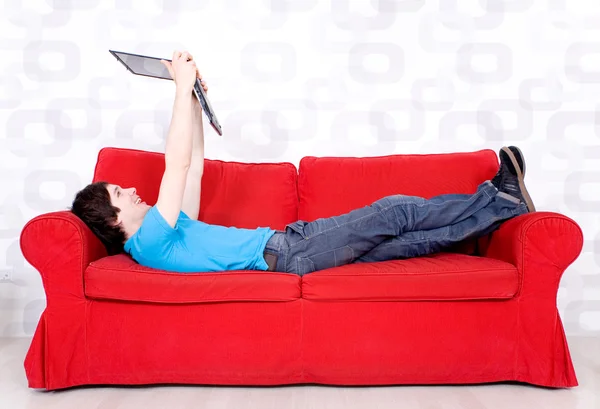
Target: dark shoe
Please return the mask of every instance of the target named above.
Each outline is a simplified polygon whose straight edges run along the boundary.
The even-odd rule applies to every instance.
[[[509,149],[515,157],[520,168],[524,178],[526,174],[526,164],[525,164],[523,155],[521,151],[518,147],[514,146],[508,146]]]
[[[501,182],[502,180],[502,175],[505,170],[503,164],[501,163],[498,171],[491,181],[491,182],[498,190],[500,187]]]
[[[514,146],[509,146],[508,149],[513,153],[522,172],[524,179],[526,172],[526,165],[524,161],[522,152],[518,147]],[[490,182],[497,188],[499,188],[502,177],[502,166],[500,166],[498,172]],[[501,150],[499,154],[500,154],[501,161],[510,162],[510,160],[505,152]]]
[[[524,172],[525,164],[523,155],[519,148],[512,146],[510,147],[502,147],[499,153],[501,164],[496,180],[498,190],[517,198],[525,203],[530,212],[536,211],[534,204],[524,184]]]

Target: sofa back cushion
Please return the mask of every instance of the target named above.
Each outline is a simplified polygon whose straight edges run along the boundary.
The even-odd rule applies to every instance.
[[[202,183],[199,220],[212,224],[244,228],[269,227],[282,230],[286,224],[297,220],[297,169],[292,163],[264,163],[260,164],[229,162],[205,159]],[[115,148],[104,148],[99,153],[93,181],[105,181],[125,187],[135,187],[139,195],[150,205],[154,205],[157,201],[161,180],[165,169],[164,154],[138,150]]]
[[[300,161],[298,184],[299,206],[299,219],[309,221],[319,218],[335,216],[369,204],[385,196],[396,194],[414,195],[427,198],[446,193],[474,193],[478,185],[484,181],[493,178],[498,169],[498,161],[496,153],[491,150],[482,150],[477,152],[409,155],[393,155],[378,157],[357,158],[353,157],[305,157]]]

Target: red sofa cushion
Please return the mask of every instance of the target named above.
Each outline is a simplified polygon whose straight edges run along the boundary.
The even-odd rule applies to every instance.
[[[444,193],[474,193],[478,185],[484,181],[493,178],[498,169],[497,154],[492,150],[482,150],[477,152],[407,155],[393,155],[378,157],[352,158],[334,157],[305,157],[300,161],[298,182],[299,208],[299,219],[309,221],[322,217],[329,217],[349,212],[354,209],[368,205],[383,197],[394,194],[414,195],[427,198]]]
[[[357,263],[303,275],[302,286],[302,298],[312,300],[343,301],[355,300],[366,301],[397,301],[509,299],[515,295],[518,289],[518,273],[515,266],[499,260],[452,253],[440,253],[433,255],[402,260],[396,260],[372,263]]]
[[[360,263],[316,272],[300,277],[292,274],[257,271],[242,271],[184,274],[166,272],[141,266],[125,255],[106,257],[90,264],[84,273],[85,295],[90,298],[162,303],[188,303],[246,301],[288,301],[300,298],[333,301],[359,300],[366,301],[460,300],[493,299],[508,299],[514,296],[518,288],[518,273],[513,265],[499,260],[448,253],[442,253],[419,258],[372,263]]]
[[[202,184],[199,220],[212,224],[244,228],[269,227],[283,231],[285,225],[297,220],[297,169],[292,163],[244,163],[205,159]],[[105,181],[125,187],[135,187],[139,195],[150,205],[154,205],[158,197],[161,179],[164,171],[164,154],[130,149],[104,148],[99,153],[93,181]]]
[[[166,272],[141,266],[128,256],[122,254],[114,256],[105,257],[90,264],[84,274],[85,295],[90,298],[159,303],[191,303],[249,301],[290,301],[300,298],[300,277],[292,274],[257,271],[239,271],[212,273],[198,273],[186,274]]]

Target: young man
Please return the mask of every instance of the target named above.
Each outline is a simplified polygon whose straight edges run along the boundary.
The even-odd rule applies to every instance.
[[[128,253],[141,265],[174,272],[200,272],[242,270],[264,270],[294,273],[299,275],[356,262],[371,262],[420,256],[437,252],[464,240],[479,237],[495,230],[505,220],[535,210],[524,184],[525,163],[521,151],[516,147],[503,147],[499,153],[501,164],[497,175],[490,181],[483,182],[474,194],[446,194],[427,199],[412,196],[394,195],[382,198],[369,205],[340,216],[319,219],[312,222],[297,221],[286,226],[285,231],[276,231],[266,227],[247,229],[210,225],[197,220],[204,157],[201,107],[191,95],[196,77],[202,78],[190,54],[176,51],[171,62],[163,61],[177,85],[172,119],[166,143],[165,168],[156,205],[150,207],[136,194],[136,190],[102,182],[91,184],[76,194],[71,210],[87,224],[106,246],[110,254]]]

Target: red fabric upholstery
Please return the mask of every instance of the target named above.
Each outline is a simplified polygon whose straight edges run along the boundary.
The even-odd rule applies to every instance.
[[[303,276],[302,284],[302,295],[304,299],[334,301],[423,301],[501,299],[508,299],[513,297],[518,287],[517,271],[514,265],[493,259],[454,254],[441,253],[424,257],[402,260],[396,260],[373,263],[352,264]]]
[[[300,277],[292,274],[255,271],[235,271],[212,273],[181,274],[161,271],[139,265],[127,255],[117,255],[110,257],[106,257],[90,264],[84,273],[85,293],[87,297],[94,299],[105,299],[175,304],[238,301],[290,301],[300,298]]]
[[[299,276],[283,273],[267,273],[259,271],[238,271],[214,273],[179,274],[159,271],[141,266],[125,255],[106,257],[90,264],[84,275],[85,295],[90,298],[177,304],[228,301],[290,301],[301,297],[300,286],[302,282],[302,297],[306,299],[337,301],[358,300],[367,301],[502,299],[512,298],[518,287],[517,271],[515,266],[498,260],[454,254],[439,254],[414,259],[362,264],[353,264],[305,276],[302,281]]]
[[[286,224],[296,221],[298,205],[296,184],[297,176],[295,165],[288,163],[256,164],[229,162],[206,159],[203,172],[199,219],[207,223],[244,228],[269,227],[282,230]],[[126,187],[135,187],[139,196],[151,206],[156,203],[164,167],[164,154],[127,149],[105,148],[100,151],[93,181],[106,181]]]
[[[87,318],[86,311],[86,303],[83,287],[83,271],[90,263],[108,255],[100,241],[80,219],[70,212],[63,211],[45,214],[36,217],[27,223],[22,230],[20,243],[22,252],[29,263],[40,271],[47,299],[47,307],[41,318],[35,333],[32,345],[26,357],[25,368],[31,387],[46,387],[53,384],[53,377],[60,372],[59,383],[67,385],[80,382],[85,376],[87,370],[84,364],[86,357],[85,327]],[[74,363],[65,373],[64,362]]]
[[[570,218],[552,212],[536,212],[506,221],[494,235],[484,256],[505,261],[515,265],[519,274],[519,285],[518,300],[520,363],[515,369],[515,376],[521,378],[533,378],[541,380],[541,384],[550,385],[557,381],[564,385],[576,385],[576,379],[562,323],[556,307],[556,295],[561,278],[566,268],[576,260],[583,248],[583,234],[581,228]]]
[[[243,271],[206,274],[177,275],[138,266],[124,255],[109,257],[99,241],[80,220],[67,211],[39,215],[27,223],[21,234],[21,248],[26,259],[40,272],[48,300],[25,360],[25,368],[30,387],[52,390],[79,385],[177,383],[240,385],[274,385],[304,383],[358,385],[498,382],[510,380],[552,387],[574,387],[577,383],[556,302],[557,290],[564,270],[579,256],[584,241],[580,227],[572,220],[558,213],[539,212],[512,218],[485,240],[478,257],[455,253],[443,253],[415,259],[351,265],[309,274],[301,278],[291,274]],[[470,153],[434,155],[395,155],[379,158],[304,158],[300,165],[297,197],[295,167],[290,164],[247,164],[207,161],[203,180],[200,218],[206,222],[252,228],[263,224],[280,229],[299,217],[306,220],[342,213],[394,192],[427,196],[450,192],[473,192],[479,183],[493,176],[498,163],[494,153],[488,150]],[[155,202],[163,166],[161,154],[119,149],[105,149],[100,153],[94,178],[136,188],[148,203]]]
[[[368,158],[304,157],[300,162],[298,183],[299,201],[299,219],[309,221],[319,218],[335,216],[369,204],[385,196],[396,194],[414,195],[427,198],[444,193],[474,193],[479,184],[486,180],[492,179],[498,169],[498,158],[493,150],[483,150],[478,152],[445,154],[415,155],[395,155]]]

